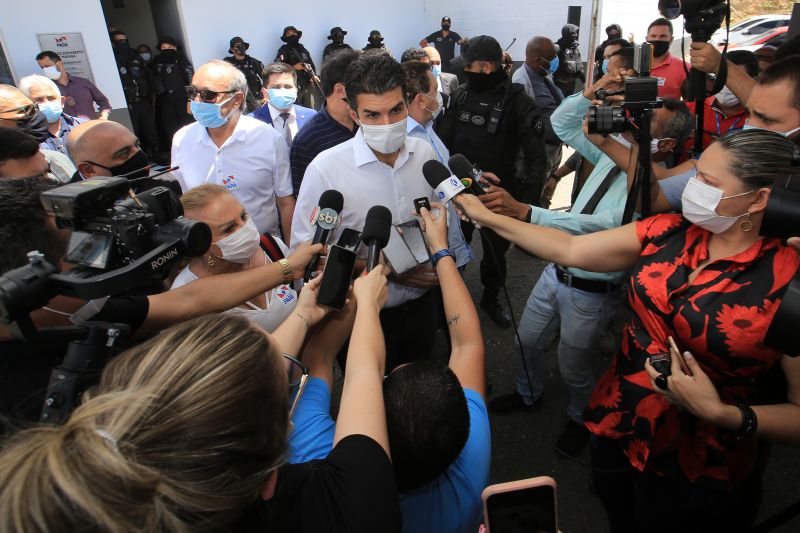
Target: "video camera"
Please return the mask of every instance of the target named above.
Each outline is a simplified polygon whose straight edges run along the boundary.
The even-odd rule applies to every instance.
[[[57,294],[88,300],[118,294],[145,281],[164,279],[183,256],[198,256],[207,250],[211,241],[211,231],[205,223],[183,219],[182,204],[168,187],[158,186],[135,196],[130,190],[131,180],[121,177],[99,177],[68,184],[43,193],[40,197],[46,212],[54,216],[58,228],[72,230],[66,261],[77,266],[61,273],[38,252],[29,253],[30,264],[13,270],[0,277],[0,324],[8,325],[20,337],[33,343],[47,341],[72,341],[62,365],[53,371],[42,416],[42,421],[61,422],[67,418],[79,391],[86,381],[86,373],[101,368],[109,348],[126,325],[97,322],[82,323],[72,327],[37,330],[30,317],[31,312],[44,306]]]

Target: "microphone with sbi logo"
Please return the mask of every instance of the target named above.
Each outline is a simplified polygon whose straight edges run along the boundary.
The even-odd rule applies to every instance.
[[[312,216],[316,228],[312,244],[316,244],[321,243],[326,244],[331,231],[337,227],[344,200],[342,195],[338,190],[331,189],[322,193],[317,208]],[[317,269],[319,262],[320,255],[315,253],[306,269],[304,276],[304,281],[308,283],[313,272]]]

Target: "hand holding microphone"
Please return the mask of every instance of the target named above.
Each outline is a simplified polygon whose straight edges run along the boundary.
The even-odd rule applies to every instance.
[[[387,207],[379,205],[374,205],[367,213],[361,239],[368,248],[368,254],[366,272],[372,271],[379,262],[381,250],[386,246],[389,240],[392,223],[392,215]]]
[[[317,210],[315,210],[313,223],[316,225],[316,228],[312,244],[326,244],[331,231],[337,227],[339,220],[340,213],[343,207],[343,196],[338,190],[330,189],[321,194]],[[305,282],[309,281],[313,272],[317,270],[320,258],[319,254],[315,254],[312,258],[306,269],[304,277]]]
[[[452,200],[456,202],[456,205],[469,216],[469,220],[478,230],[480,227],[470,212],[465,209],[464,206],[474,205],[473,201],[482,206],[481,202],[476,199],[474,195],[466,194],[461,194],[468,190],[461,181],[455,176],[451,174],[449,169],[436,160],[429,160],[423,166],[423,173],[428,184],[434,188],[434,192],[438,200],[445,205]]]

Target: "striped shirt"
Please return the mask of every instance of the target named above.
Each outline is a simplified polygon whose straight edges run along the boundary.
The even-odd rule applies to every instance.
[[[341,124],[328,114],[325,104],[323,105],[317,114],[308,121],[295,136],[291,146],[290,157],[293,191],[296,197],[299,191],[306,169],[313,159],[323,151],[333,147],[353,138],[357,128],[350,130]]]

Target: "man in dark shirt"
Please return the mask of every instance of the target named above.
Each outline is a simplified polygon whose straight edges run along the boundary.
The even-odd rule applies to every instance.
[[[297,74],[297,104],[305,107],[316,108],[315,101],[317,97],[313,92],[313,85],[320,83],[315,74],[315,67],[310,53],[299,41],[302,36],[302,31],[297,30],[294,26],[287,26],[284,30],[281,39],[285,44],[279,48],[276,55],[275,62],[280,62],[292,65]]]
[[[441,64],[443,72],[454,73],[454,70],[451,64],[451,60],[455,57],[455,44],[461,45],[467,42],[467,39],[461,37],[458,33],[450,31],[451,25],[451,20],[449,16],[444,16],[441,21],[441,30],[433,33],[420,41],[420,46],[424,48],[430,45],[434,46],[438,51],[441,57]]]
[[[345,99],[344,77],[348,66],[359,56],[358,52],[351,50],[333,52],[324,62],[322,68],[322,89],[325,95],[325,102],[316,115],[310,119],[294,138],[290,152],[290,156],[293,190],[296,196],[299,192],[305,171],[310,162],[321,152],[352,138],[357,129],[349,113]]]
[[[585,75],[578,43],[579,31],[578,26],[571,24],[567,24],[562,27],[562,36],[556,43],[559,47],[558,53],[559,61],[559,66],[557,70],[554,74],[554,80],[556,84],[561,90],[564,96],[569,96],[578,90],[575,83],[578,79],[582,84],[585,80]]]
[[[64,112],[71,116],[88,119],[107,119],[111,110],[111,106],[107,97],[88,79],[68,74],[59,55],[51,51],[43,51],[36,56],[36,60],[42,70],[43,75],[53,80],[58,84],[61,95],[65,97]],[[95,111],[95,103],[99,109],[99,113]]]
[[[190,85],[195,69],[183,53],[179,52],[177,40],[170,36],[161,36],[158,45],[159,52],[150,64],[156,95],[156,119],[159,131],[160,144],[159,149],[159,162],[167,163],[169,160],[173,135],[182,127],[192,121],[192,116],[187,111],[187,97],[185,87]]]
[[[339,27],[335,27],[330,30],[330,33],[327,39],[333,41],[325,47],[322,55],[323,61],[333,52],[341,50],[351,50],[352,48],[348,45],[344,43],[344,37],[348,32]]]
[[[249,43],[245,42],[242,37],[236,36],[231,39],[229,43],[229,51],[232,55],[224,58],[224,61],[232,64],[244,74],[248,85],[248,94],[246,98],[248,112],[257,109],[260,105],[258,99],[264,80],[263,75],[264,67],[263,63],[245,53],[249,47]]]

